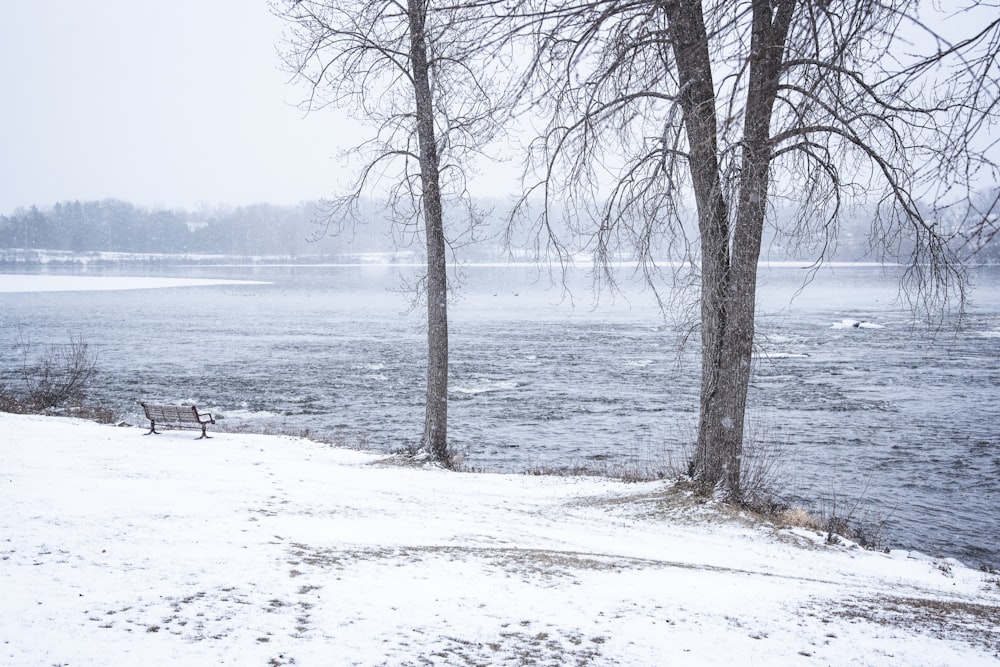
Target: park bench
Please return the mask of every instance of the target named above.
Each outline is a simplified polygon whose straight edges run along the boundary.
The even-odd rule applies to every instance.
[[[140,402],[144,409],[146,418],[150,420],[150,431],[144,434],[159,433],[156,429],[157,425],[164,427],[201,429],[202,435],[196,439],[210,438],[205,431],[208,424],[215,424],[215,420],[210,413],[199,413],[195,405],[175,405]]]

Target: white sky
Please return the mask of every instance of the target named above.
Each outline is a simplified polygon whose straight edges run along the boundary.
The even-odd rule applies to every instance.
[[[349,181],[351,174],[341,166],[341,151],[357,144],[362,127],[331,108],[307,116],[295,105],[308,92],[281,70],[278,52],[283,23],[270,14],[265,0],[0,0],[0,215],[34,204],[46,207],[58,201],[118,198],[144,206],[197,209],[202,205],[299,202],[333,194]],[[513,170],[494,169],[475,183],[478,195],[507,195],[514,183]],[[948,24],[971,19],[962,14]]]
[[[114,197],[145,206],[196,208],[202,204],[291,203],[332,194],[347,175],[339,175],[337,155],[358,140],[346,127],[350,122],[328,110],[307,117],[294,105],[307,92],[281,71],[277,48],[283,25],[269,13],[265,0],[0,0],[0,100],[0,215],[30,204],[49,206],[57,201]]]

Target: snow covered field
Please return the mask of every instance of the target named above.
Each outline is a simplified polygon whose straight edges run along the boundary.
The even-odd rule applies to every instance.
[[[87,291],[145,289],[174,287],[184,287],[243,284],[264,284],[255,281],[208,279],[144,277],[81,276],[59,275],[0,274],[0,292]]]
[[[103,426],[75,419],[0,414],[0,663],[7,665],[842,665],[994,665],[1000,663],[1000,577],[910,553],[881,554],[824,544],[820,535],[750,521],[724,509],[698,503],[667,483],[627,484],[600,479],[473,474],[395,464],[384,455],[340,450],[293,438],[215,432],[213,439],[197,441],[189,430],[144,437],[141,428]]]

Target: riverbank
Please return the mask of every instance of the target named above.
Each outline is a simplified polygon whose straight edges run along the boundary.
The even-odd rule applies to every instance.
[[[395,464],[383,454],[341,450],[294,438],[224,433],[199,442],[186,430],[145,437],[143,429],[103,426],[75,419],[0,414],[0,590],[4,590],[5,612],[0,618],[0,661],[6,664],[197,665],[557,665],[768,664],[993,665],[1000,656],[1000,582],[996,576],[910,552],[872,553],[844,545],[828,547],[818,533],[769,525],[693,499],[667,482],[628,484],[603,479],[461,473]]]

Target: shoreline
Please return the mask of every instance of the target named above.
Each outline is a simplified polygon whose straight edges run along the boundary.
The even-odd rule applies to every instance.
[[[916,546],[893,545],[882,538],[881,528],[869,521],[856,520],[853,516],[817,516],[801,505],[790,504],[777,512],[762,511],[749,506],[737,506],[708,499],[698,499],[699,503],[717,504],[728,512],[737,513],[766,524],[808,530],[822,536],[830,547],[838,544],[875,553],[901,553],[917,559],[957,565],[989,574],[1000,574],[1000,563],[967,563],[957,556],[941,553],[933,554]],[[611,469],[592,462],[559,466],[538,466],[515,470],[491,469],[487,467],[466,467],[461,464],[448,472],[458,474],[508,475],[534,477],[590,478],[625,484],[660,483],[677,486],[690,483],[686,479],[664,475],[656,476],[632,474],[623,467],[617,474]],[[400,450],[390,451],[369,448],[363,444],[363,439],[357,441],[316,438],[305,429],[301,432],[267,428],[252,424],[231,425],[224,417],[211,427],[211,432],[236,436],[242,435],[300,439],[320,447],[359,452],[380,457],[389,464],[404,467],[437,466],[403,454]],[[148,424],[133,424],[116,414],[111,421],[102,420],[101,408],[81,407],[75,409],[80,414],[73,414],[74,409],[35,413],[6,413],[0,410],[0,415],[15,414],[55,418],[78,419],[99,425],[120,428],[149,429]],[[835,520],[837,528],[832,531],[822,525],[825,519]],[[176,430],[165,426],[169,433]],[[862,508],[861,515],[868,515]]]

